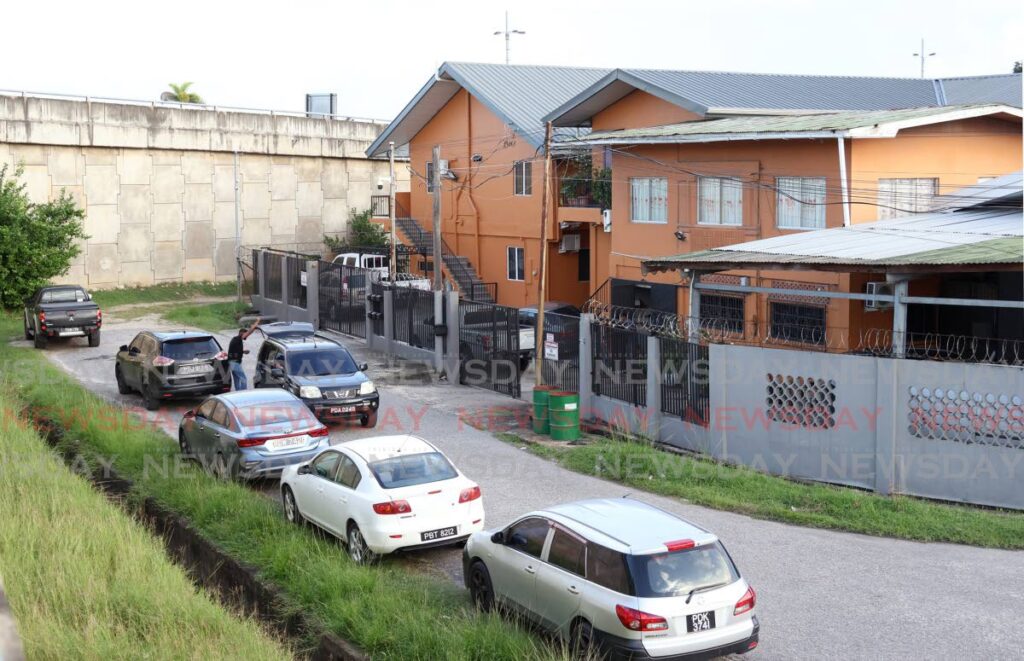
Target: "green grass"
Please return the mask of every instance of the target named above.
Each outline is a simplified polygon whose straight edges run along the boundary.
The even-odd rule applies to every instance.
[[[749,468],[728,466],[711,461],[661,450],[647,442],[594,437],[585,445],[556,445],[528,443],[514,433],[497,434],[503,440],[526,448],[531,452],[576,472],[597,476],[651,492],[710,507],[793,524],[914,540],[957,543],[1009,549],[1024,549],[1024,513],[944,504],[902,496],[888,497],[843,487],[798,482],[765,474]]]
[[[93,299],[102,308],[128,304],[149,303],[175,301],[202,296],[227,296],[236,295],[237,285],[234,281],[215,283],[209,282],[175,283],[162,284],[144,287],[125,288],[91,291]]]
[[[101,400],[31,349],[13,347],[6,341],[20,334],[19,319],[6,314],[0,317],[0,367],[8,373],[5,393],[50,415],[63,425],[83,455],[112,458],[115,469],[135,482],[136,497],[149,496],[188,519],[199,532],[243,562],[257,568],[263,578],[279,586],[295,608],[318,620],[328,629],[362,647],[376,659],[519,659],[554,658],[556,650],[498,616],[482,616],[473,611],[466,592],[448,581],[407,572],[386,562],[379,566],[363,567],[351,563],[340,544],[285,522],[277,504],[240,485],[219,482],[189,464],[182,466],[175,442],[165,434]]]
[[[233,616],[192,584],[183,570],[171,563],[160,543],[129,516],[69,469],[53,454],[38,435],[18,418],[20,406],[7,394],[0,394],[0,451],[3,458],[0,485],[0,570],[28,659],[86,658],[212,658],[281,659],[290,657],[289,650],[250,619]]]
[[[163,318],[169,321],[214,332],[238,328],[237,315],[249,308],[245,303],[232,302],[201,304],[195,304],[173,307],[165,310],[162,314]]]

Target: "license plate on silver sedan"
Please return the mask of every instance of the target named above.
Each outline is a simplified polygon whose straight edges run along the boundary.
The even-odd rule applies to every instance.
[[[715,611],[707,611],[705,612],[695,613],[687,616],[686,620],[687,624],[687,632],[692,633],[710,630],[715,628]]]
[[[455,536],[457,535],[457,527],[454,526],[430,531],[421,532],[421,542],[428,542]]]
[[[213,371],[213,366],[210,364],[199,364],[195,365],[180,365],[177,371],[178,375],[191,375],[207,373]]]
[[[276,450],[286,449],[303,445],[307,442],[307,438],[304,434],[298,436],[284,437],[267,441],[266,445],[267,449]]]

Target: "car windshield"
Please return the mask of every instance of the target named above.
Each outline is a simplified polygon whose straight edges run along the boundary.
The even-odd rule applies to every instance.
[[[249,429],[257,429],[278,426],[305,427],[313,423],[315,419],[307,407],[300,402],[276,401],[242,406],[235,409],[235,415],[241,425]]]
[[[688,595],[691,590],[718,585],[727,585],[738,579],[738,574],[731,560],[719,542],[685,550],[649,555],[635,555],[627,556],[638,597],[663,597]]]
[[[70,288],[68,289],[56,289],[43,292],[41,299],[41,303],[57,303],[82,302],[86,300],[86,296],[84,290],[76,288]]]
[[[221,351],[221,347],[213,337],[208,336],[166,341],[162,344],[161,355],[179,361],[212,358]]]
[[[338,347],[291,353],[288,357],[288,374],[296,376],[322,376],[340,374],[349,374],[358,371],[355,363],[348,351],[342,348]]]
[[[435,452],[395,457],[369,463],[369,467],[382,487],[388,489],[412,486],[456,478],[458,473],[448,460],[440,453]]]

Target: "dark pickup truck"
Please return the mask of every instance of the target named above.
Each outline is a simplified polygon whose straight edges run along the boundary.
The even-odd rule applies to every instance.
[[[24,313],[24,331],[26,340],[32,339],[36,348],[45,349],[50,338],[86,337],[90,347],[98,347],[100,343],[100,330],[102,323],[102,313],[99,307],[82,287],[71,285],[42,287],[26,301]]]

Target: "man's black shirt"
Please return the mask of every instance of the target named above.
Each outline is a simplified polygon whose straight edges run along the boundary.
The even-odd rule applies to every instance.
[[[243,341],[240,335],[235,335],[230,341],[228,351],[228,360],[234,362],[242,362],[244,349],[243,345]]]

